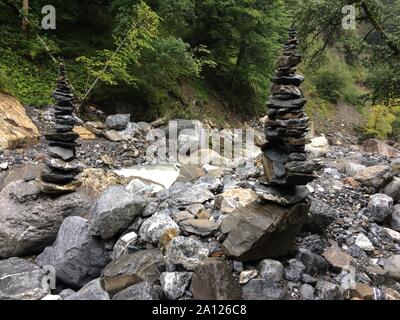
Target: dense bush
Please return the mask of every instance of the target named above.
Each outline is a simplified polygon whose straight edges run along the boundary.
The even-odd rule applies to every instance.
[[[371,107],[368,111],[367,117],[368,121],[366,127],[366,135],[374,137],[381,139],[387,139],[390,134],[394,133],[395,124],[400,115],[400,100],[394,100],[385,105],[383,104],[378,104]]]
[[[357,87],[353,74],[348,65],[336,54],[330,51],[327,55],[324,63],[320,68],[315,71],[311,77],[311,81],[315,87],[319,97],[335,104],[339,100],[343,100],[351,104],[356,105],[359,103],[359,98],[362,94],[361,90]]]

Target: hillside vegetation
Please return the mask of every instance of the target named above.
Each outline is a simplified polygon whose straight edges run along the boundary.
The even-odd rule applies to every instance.
[[[350,1],[301,0],[155,0],[29,1],[29,10],[22,8],[21,1],[5,0],[0,3],[0,90],[10,93],[27,105],[44,106],[52,103],[50,95],[57,69],[47,50],[56,58],[61,57],[66,60],[71,81],[78,95],[88,104],[95,104],[107,113],[130,112],[145,120],[153,120],[160,116],[190,118],[207,116],[222,126],[236,117],[246,118],[265,115],[265,102],[269,94],[270,80],[279,51],[287,35],[287,28],[294,23],[302,35],[304,61],[301,68],[306,77],[304,88],[309,101],[307,108],[311,117],[323,118],[341,102],[353,105],[366,119],[365,135],[383,138],[399,138],[398,102],[400,91],[399,33],[400,0],[377,0],[353,1],[356,11],[356,30],[344,30],[342,26],[343,8]],[[55,31],[41,29],[42,7],[50,3],[56,8],[57,22]],[[21,29],[21,20],[27,22],[27,27]]]

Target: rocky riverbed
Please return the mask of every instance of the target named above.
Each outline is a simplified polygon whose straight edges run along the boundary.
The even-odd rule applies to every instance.
[[[81,123],[78,158],[87,167],[81,175],[82,186],[76,193],[55,197],[42,194],[32,182],[40,172],[46,151],[42,133],[52,124],[51,111],[28,108],[28,113],[41,135],[40,143],[13,150],[0,151],[0,299],[65,300],[177,300],[204,299],[317,300],[400,300],[400,151],[379,141],[370,141],[363,146],[349,144],[331,145],[322,137],[317,137],[307,148],[311,158],[321,167],[318,179],[308,185],[310,211],[295,202],[298,195],[274,194],[258,181],[264,175],[262,162],[258,156],[252,165],[227,161],[220,166],[208,164],[152,165],[146,155],[150,142],[145,138],[150,129],[160,124],[131,123],[133,117],[119,116],[96,123]],[[182,128],[197,128],[200,124],[195,121],[180,121]],[[209,150],[199,150],[202,154],[207,153],[210,159],[217,156]],[[43,279],[49,279],[50,286],[43,285]],[[185,136],[183,140],[188,143],[192,137]]]

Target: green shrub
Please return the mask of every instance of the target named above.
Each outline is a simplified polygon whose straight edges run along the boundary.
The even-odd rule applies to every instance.
[[[335,103],[340,99],[356,106],[359,102],[359,98],[361,95],[361,90],[356,86],[356,82],[350,69],[349,66],[338,57],[331,53],[327,54],[325,65],[318,69],[312,79],[314,85],[318,94],[321,98],[330,102]]]
[[[373,137],[381,139],[387,139],[390,134],[394,133],[395,128],[397,131],[396,123],[400,114],[400,100],[395,100],[390,102],[387,104],[378,104],[371,107],[368,111],[366,128],[365,129],[366,135],[369,137]]]

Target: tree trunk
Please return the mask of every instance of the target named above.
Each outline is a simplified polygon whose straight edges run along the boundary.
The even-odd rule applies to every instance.
[[[23,34],[27,37],[27,34],[29,25],[28,18],[27,19],[29,12],[29,0],[22,0],[22,24],[21,26]]]

